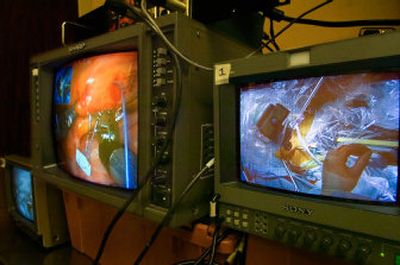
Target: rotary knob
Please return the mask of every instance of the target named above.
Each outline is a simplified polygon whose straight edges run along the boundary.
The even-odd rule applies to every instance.
[[[289,243],[291,244],[295,244],[297,241],[300,235],[300,232],[296,229],[291,229],[288,231],[288,235]]]
[[[155,118],[155,123],[157,126],[164,127],[167,125],[167,119],[166,115],[160,115]]]
[[[277,239],[279,239],[283,238],[286,232],[286,228],[284,224],[278,224],[274,232]]]
[[[333,243],[333,239],[330,235],[326,235],[322,237],[320,244],[320,249],[325,252],[328,252],[330,247],[331,247]]]
[[[371,248],[366,244],[360,244],[357,248],[355,255],[357,260],[362,261],[366,260],[371,252]]]
[[[313,230],[309,230],[305,232],[304,239],[304,244],[306,247],[310,247],[315,241],[317,239],[317,235],[315,231]]]
[[[168,104],[167,98],[163,95],[156,97],[154,102],[153,105],[159,108],[163,108],[167,107],[167,102]]]
[[[338,244],[337,251],[339,256],[343,256],[347,254],[350,250],[352,248],[352,244],[350,240],[346,239],[341,239]]]
[[[159,164],[163,165],[167,164],[170,160],[170,157],[168,152],[164,152],[162,156],[160,157]]]

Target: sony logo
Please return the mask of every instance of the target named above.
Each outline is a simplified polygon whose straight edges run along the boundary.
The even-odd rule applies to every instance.
[[[87,45],[83,42],[79,42],[79,43],[72,45],[74,46],[69,46],[68,49],[69,52],[71,53],[79,51],[85,48],[86,46]]]
[[[300,214],[310,216],[313,214],[314,210],[312,209],[301,207],[296,206],[288,204],[285,204],[282,208],[286,211],[292,213]]]

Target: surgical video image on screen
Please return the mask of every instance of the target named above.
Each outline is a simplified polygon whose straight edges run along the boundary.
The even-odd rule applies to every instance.
[[[17,167],[12,168],[13,193],[14,197],[15,205],[17,212],[29,221],[34,222],[33,195],[32,177],[31,172],[21,168]]]
[[[57,146],[59,165],[71,175],[93,183],[130,189],[135,189],[137,185],[138,121],[138,91],[137,68],[137,51],[104,54],[77,60],[59,69],[55,74],[54,105],[54,126]]]
[[[304,194],[320,195],[338,198],[377,202],[396,202],[398,190],[399,103],[400,72],[376,73],[351,74],[278,81],[244,85],[240,87],[240,178],[244,182],[261,186]]]

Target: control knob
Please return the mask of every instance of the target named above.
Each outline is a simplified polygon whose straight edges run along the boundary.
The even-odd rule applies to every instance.
[[[167,119],[166,115],[160,115],[155,118],[155,123],[157,126],[164,127],[167,125]]]
[[[167,107],[167,102],[168,104],[167,98],[163,95],[156,97],[154,103],[153,101],[153,105],[160,108],[164,108]]]
[[[320,244],[320,249],[325,252],[328,252],[330,247],[332,246],[333,242],[333,240],[331,236],[330,235],[326,235],[322,237]]]
[[[277,239],[282,239],[284,236],[286,232],[286,228],[284,224],[280,223],[282,224],[278,224],[274,232]]]
[[[315,241],[317,237],[317,235],[315,231],[313,230],[309,230],[305,232],[304,239],[304,246],[306,247],[310,247]]]
[[[367,259],[369,254],[371,253],[371,251],[370,247],[366,244],[360,244],[357,248],[355,255],[356,255],[356,259],[360,261],[363,261]]]
[[[352,247],[351,241],[347,239],[341,239],[338,244],[337,249],[337,254],[340,256],[344,256],[349,252]]]

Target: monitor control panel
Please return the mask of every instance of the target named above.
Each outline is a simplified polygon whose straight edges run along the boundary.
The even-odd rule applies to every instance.
[[[238,230],[283,243],[290,246],[304,249],[311,252],[316,252],[330,256],[335,256],[346,260],[353,261],[357,264],[374,265],[399,265],[400,242],[395,242],[334,228],[301,221],[247,208],[239,207],[227,204],[220,203],[219,213],[223,220],[225,226]]]
[[[153,132],[152,139],[153,157],[158,157],[168,136],[168,129],[171,124],[173,112],[174,96],[174,76],[173,63],[171,60],[170,55],[166,47],[160,41],[154,40],[155,45],[153,49],[152,60],[152,119],[152,126]],[[165,208],[169,208],[171,203],[172,158],[171,153],[173,143],[171,142],[168,148],[161,156],[158,166],[155,168],[151,185],[151,203]]]

